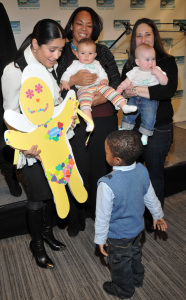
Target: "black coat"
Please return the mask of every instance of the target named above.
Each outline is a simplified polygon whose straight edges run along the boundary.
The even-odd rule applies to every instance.
[[[7,64],[14,60],[15,55],[17,51],[17,49],[14,37],[9,19],[9,18],[4,7],[2,3],[0,3],[0,41],[1,39],[0,48],[0,79],[1,77],[4,69]],[[1,84],[0,85],[0,136],[2,135],[4,131],[3,112],[3,100]]]

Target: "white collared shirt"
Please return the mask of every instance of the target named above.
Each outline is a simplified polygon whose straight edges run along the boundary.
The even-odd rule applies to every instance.
[[[10,109],[11,110],[18,112],[20,112],[19,99],[21,84],[22,71],[14,66],[14,62],[11,63],[5,67],[2,77],[2,84],[3,100],[3,104],[4,110]],[[51,69],[46,69],[49,71],[54,87],[54,104],[55,106],[61,103],[62,102],[62,98],[60,96],[60,89],[58,85],[51,72],[52,72],[53,68],[49,68]],[[35,58],[32,53],[30,46],[29,46],[25,49],[24,54],[25,58],[28,65],[31,64],[35,63],[36,64],[41,64]],[[54,67],[55,71],[57,67],[57,63]]]

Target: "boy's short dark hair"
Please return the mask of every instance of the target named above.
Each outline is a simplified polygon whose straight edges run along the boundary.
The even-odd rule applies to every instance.
[[[119,130],[111,133],[107,136],[106,140],[109,147],[114,157],[118,157],[122,159],[123,161],[123,165],[130,165],[134,163],[139,157],[143,152],[143,147],[140,134],[136,131],[130,130]]]

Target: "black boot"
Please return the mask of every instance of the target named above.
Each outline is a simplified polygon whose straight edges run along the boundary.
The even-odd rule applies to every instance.
[[[33,210],[27,209],[27,213],[28,223],[30,231],[32,237],[32,241],[30,243],[30,249],[35,259],[38,266],[44,268],[50,269],[54,268],[54,264],[50,258],[48,256],[44,247],[44,243],[42,235],[43,219],[43,208],[37,210]]]
[[[44,206],[44,220],[43,235],[44,241],[49,245],[52,250],[57,251],[64,250],[66,249],[66,245],[55,239],[55,238],[53,234],[53,222],[54,218],[55,208],[53,201],[54,200],[48,200]]]

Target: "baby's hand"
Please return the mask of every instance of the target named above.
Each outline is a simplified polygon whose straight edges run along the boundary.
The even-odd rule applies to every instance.
[[[123,90],[122,86],[120,85],[119,85],[116,90],[119,94],[122,94]]]
[[[102,80],[101,80],[99,84],[108,86],[108,80],[104,79]]]
[[[62,81],[60,85],[61,90],[65,89],[66,90],[70,90],[70,86],[69,86],[68,82],[64,81]]]
[[[152,67],[151,74],[156,76],[160,71],[159,72],[158,68],[154,67],[153,69]]]
[[[158,228],[157,229],[162,231],[166,231],[167,227],[167,224],[163,218],[162,218],[158,220],[153,220],[153,225],[154,229]]]

